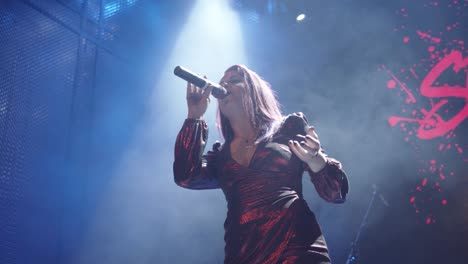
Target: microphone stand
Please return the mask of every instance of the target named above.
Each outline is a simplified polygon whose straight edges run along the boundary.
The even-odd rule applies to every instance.
[[[351,245],[351,249],[347,259],[346,264],[352,264],[357,263],[357,259],[359,255],[359,251],[358,246],[361,236],[361,234],[364,228],[367,224],[367,220],[370,210],[371,209],[375,199],[377,192],[377,188],[374,187],[373,190],[372,196],[359,228],[355,238]]]

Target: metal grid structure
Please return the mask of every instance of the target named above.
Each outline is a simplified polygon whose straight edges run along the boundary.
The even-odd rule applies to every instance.
[[[7,0],[0,3],[0,238],[0,263],[6,264],[19,263],[65,263],[67,252],[63,242],[67,228],[62,225],[67,208],[66,195],[63,185],[72,184],[73,173],[71,168],[86,165],[87,160],[77,153],[82,150],[90,147],[90,136],[92,132],[96,70],[98,55],[101,51],[107,55],[113,56],[111,51],[102,44],[106,41],[112,39],[116,27],[106,21],[106,16],[114,15],[121,7],[133,5],[136,1],[80,0],[71,1],[61,0],[54,1],[32,0],[17,1]]]

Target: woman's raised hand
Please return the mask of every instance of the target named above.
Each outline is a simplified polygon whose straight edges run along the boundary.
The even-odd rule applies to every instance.
[[[202,89],[188,82],[187,85],[187,91],[186,96],[188,108],[188,118],[193,119],[199,119],[203,116],[207,109],[207,107],[210,101],[209,95],[210,95],[212,89],[211,85],[205,89]]]
[[[289,140],[289,146],[291,150],[295,155],[309,166],[313,172],[317,172],[321,170],[326,164],[326,159],[324,155],[321,150],[321,145],[318,136],[315,132],[313,127],[310,127],[307,132],[306,136],[298,134],[297,137],[303,139],[299,142],[295,140]]]

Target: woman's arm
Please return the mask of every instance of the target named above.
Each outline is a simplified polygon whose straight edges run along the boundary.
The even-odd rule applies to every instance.
[[[326,161],[326,165],[318,172],[313,172],[308,165],[305,165],[305,169],[309,172],[310,178],[316,189],[316,190],[320,197],[329,202],[336,203],[341,203],[345,202],[347,194],[349,190],[349,185],[347,177],[344,171],[343,171],[341,163],[337,160],[329,157],[324,154],[320,154],[325,157]]]
[[[176,184],[182,187],[190,189],[212,189],[219,188],[216,169],[216,161],[218,154],[218,150],[210,151],[205,155],[203,155],[204,150],[208,136],[208,128],[206,122],[201,119],[186,119],[177,137],[175,147],[175,158],[173,166],[174,178]]]
[[[293,131],[292,136],[299,140],[290,140],[289,145],[292,151],[303,161],[304,169],[308,171],[311,180],[320,196],[326,201],[336,203],[342,203],[345,201],[349,188],[348,180],[340,162],[338,160],[328,157],[323,150],[317,135],[312,127],[308,123],[306,117],[301,113],[296,113],[287,117],[288,127]]]

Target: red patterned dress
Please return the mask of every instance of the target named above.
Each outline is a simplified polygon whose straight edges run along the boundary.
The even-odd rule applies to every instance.
[[[320,172],[314,173],[296,156],[291,152],[287,144],[290,139],[297,140],[296,134],[305,135],[309,126],[306,119],[302,113],[296,113],[285,117],[280,127],[271,139],[259,143],[247,168],[239,164],[231,157],[228,143],[221,150],[219,142],[212,150],[203,155],[208,133],[207,124],[202,120],[186,119],[177,137],[175,148],[174,174],[175,182],[180,186],[191,189],[210,189],[221,188],[225,195],[228,209],[225,224],[225,264],[264,263],[270,264],[283,263],[330,263],[326,242],[314,215],[308,207],[302,195],[302,177],[305,170],[309,173],[311,180],[320,196],[327,201],[335,203],[344,203],[348,189],[348,180],[338,161],[327,156],[327,164]]]

